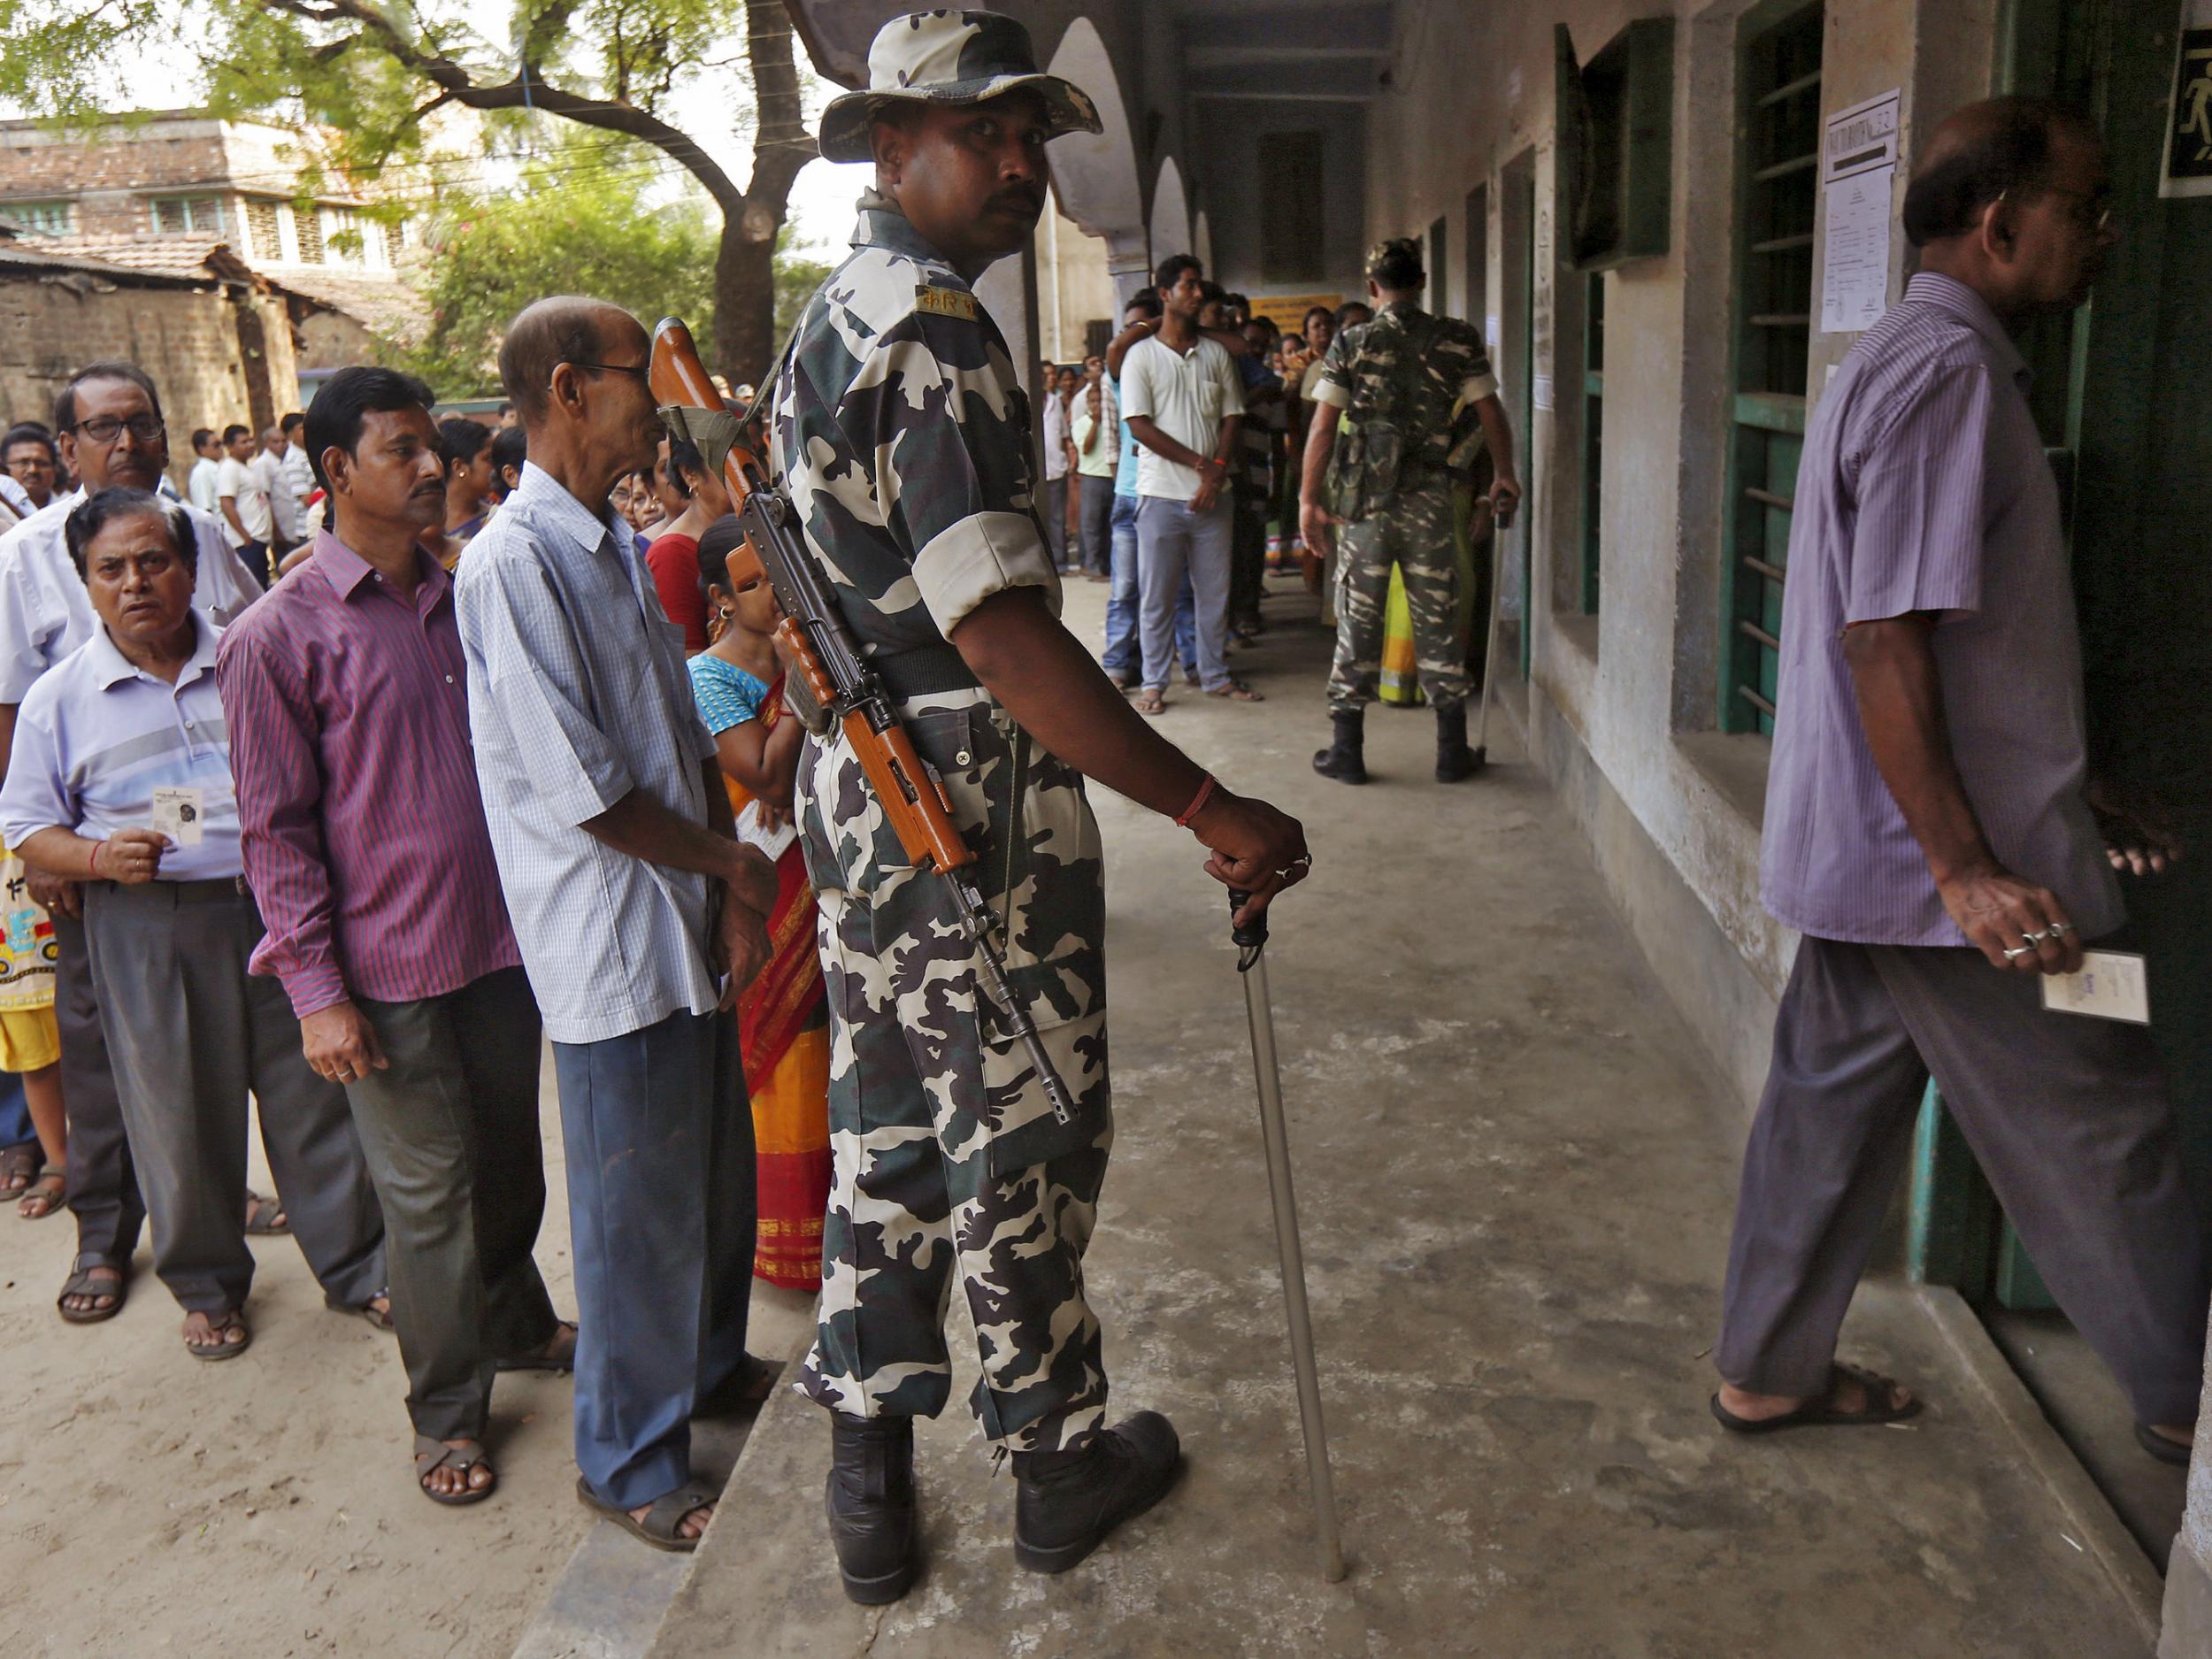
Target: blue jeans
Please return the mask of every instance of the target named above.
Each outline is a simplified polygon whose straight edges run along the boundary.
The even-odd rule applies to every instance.
[[[695,1400],[728,1379],[743,1356],[757,1216],[753,1125],[740,1065],[735,1016],[679,1011],[650,1027],[594,1042],[554,1045],[565,1149],[580,1330],[574,1374],[575,1455],[580,1472],[602,1500],[628,1509],[651,1502],[689,1480],[689,1425]]]
[[[1194,593],[1196,609],[1195,666],[1204,690],[1213,691],[1230,682],[1225,658],[1233,508],[1225,495],[1208,513],[1198,513],[1179,499],[1143,496],[1139,510],[1140,631],[1143,684],[1148,690],[1163,690],[1168,683],[1173,613],[1186,588]]]
[[[20,1075],[0,1073],[0,1148],[35,1143],[37,1137],[29,1116]]]
[[[1116,494],[1111,509],[1110,581],[1103,664],[1109,673],[1126,681],[1134,681],[1139,665],[1139,551],[1137,528],[1138,496]],[[1187,668],[1194,670],[1196,663],[1195,595],[1187,573],[1180,591],[1174,619],[1175,645]]]

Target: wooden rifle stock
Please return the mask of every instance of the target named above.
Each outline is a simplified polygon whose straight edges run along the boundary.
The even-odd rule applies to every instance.
[[[733,588],[746,581],[769,579],[787,610],[775,634],[815,703],[839,722],[910,863],[946,872],[973,864],[976,856],[954,821],[941,785],[921,761],[887,695],[855,648],[840,653],[853,666],[854,683],[841,684],[815,642],[816,631],[841,631],[846,626],[831,603],[818,616],[801,615],[790,603],[795,583],[780,576],[757,542],[762,532],[750,529],[726,561]],[[720,411],[724,404],[682,320],[664,319],[654,332],[649,373],[650,388],[660,405]],[[772,494],[765,469],[740,438],[723,463],[722,476],[735,513],[771,526],[779,521],[775,512],[747,513],[756,494]]]

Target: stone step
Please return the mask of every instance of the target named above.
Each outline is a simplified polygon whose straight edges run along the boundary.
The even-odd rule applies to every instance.
[[[703,1553],[686,1554],[652,1549],[611,1522],[602,1519],[589,1526],[513,1651],[512,1659],[644,1659],[673,1602]],[[722,1482],[726,1496],[741,1488],[746,1454],[775,1402],[791,1394],[787,1386],[806,1350],[803,1342],[789,1353],[769,1408],[750,1422],[704,1422],[694,1425],[692,1451],[695,1471],[708,1483]],[[720,1523],[710,1526],[709,1543]]]

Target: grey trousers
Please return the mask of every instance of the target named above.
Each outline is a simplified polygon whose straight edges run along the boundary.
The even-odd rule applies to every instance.
[[[547,1194],[539,1122],[541,1017],[522,968],[499,970],[446,995],[405,1002],[356,999],[389,1064],[345,1088],[370,1174],[383,1212],[393,1317],[410,1384],[408,1408],[416,1432],[439,1439],[482,1438],[497,1360],[543,1348],[555,1335],[557,1319],[532,1253],[542,1218]]]
[[[1066,543],[1066,521],[1071,474],[1046,480],[1043,514],[1048,546],[1056,569],[1064,569],[1070,563]]]
[[[1930,1073],[2057,1303],[2117,1377],[2141,1422],[2184,1426],[2197,1417],[2207,1316],[2206,1272],[2198,1217],[2182,1180],[2171,1107],[2154,1041],[2145,1027],[2043,1010],[2035,979],[1997,971],[1971,949],[1867,946],[1804,937],[1777,1018],[1772,1064],[1747,1146],[1730,1257],[1717,1366],[1724,1380],[1756,1393],[1808,1396],[1825,1390],[1838,1332],[1909,1156],[1916,1115]]]
[[[248,961],[264,930],[253,902],[230,881],[154,882],[137,887],[88,883],[84,896],[89,961],[135,1168],[152,1226],[156,1272],[186,1310],[214,1313],[244,1304],[255,1268],[243,1233],[249,1089],[257,1102],[265,1148],[300,1248],[333,1306],[357,1307],[385,1289],[382,1222],[341,1087],[316,1076],[304,1063],[297,1023],[276,980],[248,973]]]
[[[58,947],[56,1016],[61,1044],[61,1076],[67,1115],[68,1141],[66,1202],[75,1219],[78,1235],[77,1269],[103,1263],[126,1267],[135,1249],[145,1218],[115,1079],[89,966],[84,922],[57,912],[51,916]]]
[[[1174,646],[1174,612],[1187,573],[1195,595],[1197,664],[1202,688],[1210,692],[1226,685],[1231,679],[1225,659],[1233,508],[1225,489],[1210,512],[1195,513],[1186,502],[1148,495],[1141,497],[1138,511],[1141,653],[1143,687],[1155,692],[1166,687]]]

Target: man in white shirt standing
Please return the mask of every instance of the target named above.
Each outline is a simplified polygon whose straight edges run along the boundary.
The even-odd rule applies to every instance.
[[[1237,701],[1259,701],[1259,695],[1229,677],[1225,650],[1232,535],[1232,508],[1224,490],[1244,410],[1240,377],[1225,348],[1198,332],[1198,315],[1205,301],[1200,263],[1189,255],[1176,255],[1162,263],[1154,276],[1165,309],[1157,334],[1132,346],[1124,359],[1120,384],[1122,417],[1139,447],[1138,515],[1142,689],[1135,706],[1146,715],[1161,713],[1172,656],[1174,607],[1187,570],[1196,594],[1198,672],[1205,695]]]
[[[312,534],[305,521],[306,503],[317,488],[312,465],[305,445],[303,412],[295,411],[284,415],[280,425],[285,445],[280,460],[280,476],[295,508],[300,539],[304,540]]]
[[[191,447],[196,457],[188,476],[188,498],[191,505],[206,514],[219,517],[218,483],[222,451],[216,432],[209,428],[195,429],[191,438]]]
[[[143,370],[130,362],[102,359],[78,370],[56,398],[55,425],[63,463],[81,485],[0,538],[0,759],[12,751],[18,709],[35,680],[91,637],[97,620],[65,543],[65,519],[87,495],[113,486],[152,491],[165,475],[170,455],[156,388]],[[62,1078],[70,1125],[66,1202],[77,1219],[79,1252],[58,1305],[65,1320],[87,1324],[113,1317],[124,1297],[124,1275],[145,1218],[87,962],[79,885],[35,875],[30,893],[51,916],[58,946],[56,1013],[62,1041]],[[215,518],[187,508],[198,546],[192,604],[220,626],[242,612],[260,592]]]
[[[299,542],[299,503],[292,495],[282,472],[287,442],[280,427],[273,425],[260,434],[261,448],[252,463],[261,478],[269,500],[273,531],[271,540],[272,565]]]
[[[1042,377],[1045,505],[1043,513],[1048,546],[1055,568],[1064,572],[1071,567],[1066,548],[1067,497],[1070,486],[1069,445],[1070,426],[1068,406],[1060,387],[1061,373],[1056,365],[1047,365]]]
[[[247,567],[256,572],[257,580],[265,581],[269,550],[274,529],[266,480],[257,461],[255,442],[250,427],[234,423],[225,429],[222,438],[224,457],[219,466],[217,488],[219,503],[231,544]]]

